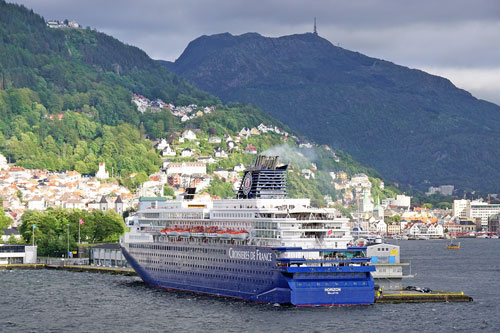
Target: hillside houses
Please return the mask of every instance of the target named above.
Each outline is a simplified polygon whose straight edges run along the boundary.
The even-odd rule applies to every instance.
[[[182,123],[192,119],[203,116],[212,112],[215,110],[215,106],[199,106],[195,104],[188,105],[184,106],[176,106],[170,103],[166,103],[160,99],[151,100],[139,94],[131,94],[131,102],[136,105],[137,109],[140,113],[151,112],[158,112],[165,109],[170,111],[172,115],[180,118]]]
[[[103,196],[110,197],[120,196],[123,201],[125,209],[133,204],[136,199],[129,190],[116,183],[103,183],[94,177],[82,177],[77,171],[70,171],[59,173],[40,170],[31,170],[18,167],[11,167],[6,170],[0,171],[0,192],[7,215],[12,217],[14,227],[21,223],[20,219],[26,209],[35,210],[44,210],[50,207],[54,208],[58,207],[72,209],[92,210],[91,203]]]

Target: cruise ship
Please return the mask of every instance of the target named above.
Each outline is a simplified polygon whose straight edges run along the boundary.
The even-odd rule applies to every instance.
[[[188,189],[181,201],[168,201],[163,198],[143,198],[130,230],[119,240],[122,251],[129,263],[146,283],[152,286],[268,303],[287,304],[298,306],[316,306],[370,304],[374,303],[374,282],[371,273],[376,268],[370,265],[370,258],[366,257],[366,247],[349,247],[352,240],[347,218],[343,217],[333,208],[311,208],[310,199],[299,199],[287,198],[286,183],[287,165],[278,165],[278,156],[258,156],[254,166],[245,171],[238,191],[234,199],[203,200],[195,198],[194,189]]]

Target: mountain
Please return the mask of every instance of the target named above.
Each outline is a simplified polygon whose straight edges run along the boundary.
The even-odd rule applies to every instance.
[[[333,45],[327,40],[311,33],[272,38],[264,37],[254,32],[236,36],[225,33],[211,36],[202,36],[190,43],[182,54],[174,63],[162,62],[167,68],[186,79],[199,88],[217,96],[225,102],[238,101],[254,104],[295,130],[323,144],[349,152],[356,159],[380,171],[385,178],[422,189],[431,185],[452,184],[461,189],[472,189],[493,192],[500,190],[500,180],[497,167],[500,163],[500,106],[475,98],[469,93],[454,86],[449,80],[341,48]]]

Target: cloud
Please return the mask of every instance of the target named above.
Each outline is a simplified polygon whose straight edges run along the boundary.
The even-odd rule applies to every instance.
[[[430,68],[423,69],[429,73],[449,78],[451,82],[459,88],[469,91],[473,95],[478,98],[493,102],[500,105],[500,67],[492,68],[448,68],[444,67],[438,68]]]

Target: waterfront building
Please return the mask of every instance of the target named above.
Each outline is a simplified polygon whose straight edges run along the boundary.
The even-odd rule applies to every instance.
[[[489,232],[498,233],[500,232],[500,214],[496,214],[491,216],[488,218],[488,230]]]
[[[375,245],[371,245],[367,247],[367,256],[371,258],[371,264],[376,267],[376,271],[372,273],[375,283],[379,285],[384,290],[401,290],[403,286],[402,279],[411,276],[403,276],[403,266],[409,266],[409,263],[403,262],[400,261],[400,246],[389,244],[377,244]]]
[[[126,260],[123,256],[121,249],[118,243],[106,243],[94,246],[89,249],[89,263],[96,266],[115,267],[128,267],[128,264]]]
[[[471,201],[464,199],[460,199],[462,200],[454,200],[453,202],[452,211],[452,215],[460,218],[463,219],[467,218],[467,207],[470,202]]]
[[[17,264],[36,264],[37,260],[37,246],[18,245],[8,244],[0,244],[0,265]]]
[[[480,219],[481,227],[484,231],[488,228],[488,218],[495,214],[500,213],[500,204],[492,204],[479,200],[472,201],[468,200],[454,200],[453,207],[453,212],[454,216],[458,216],[461,220],[468,219]]]

